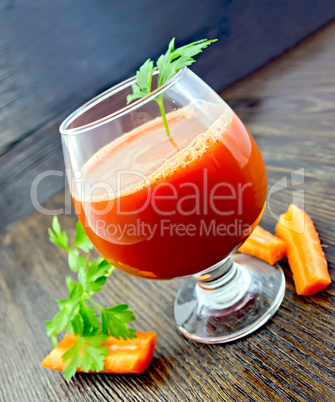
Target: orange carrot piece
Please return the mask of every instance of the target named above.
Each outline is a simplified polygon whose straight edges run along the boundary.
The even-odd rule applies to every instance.
[[[133,339],[128,339],[127,341],[121,340],[111,337],[103,345],[109,347],[109,352],[105,359],[104,367],[101,373],[107,373],[122,374],[133,373],[137,374],[141,373],[147,369],[153,358],[157,337],[156,332],[146,332],[136,331],[137,338]],[[64,338],[50,353],[43,361],[41,364],[42,367],[60,371],[64,370],[67,363],[62,362],[62,355],[75,343],[75,336],[66,334]],[[77,369],[77,372],[82,372],[82,369]]]
[[[239,249],[240,252],[254,256],[265,261],[271,265],[273,265],[280,260],[285,256],[287,247],[285,242],[259,226],[257,226],[246,241]]]
[[[110,337],[104,345],[109,348],[109,353],[105,359],[105,364],[103,372],[124,374],[129,373],[141,373],[147,369],[153,358],[153,356],[157,338],[156,332],[144,332],[136,331],[137,338],[125,341],[123,340],[118,340],[112,337]]]
[[[302,210],[292,203],[285,214],[281,215],[279,221],[276,226],[276,235],[285,241],[288,247],[287,252],[288,263],[292,272],[297,294],[300,295],[313,295],[327,288],[331,282],[324,253],[321,247],[319,238],[311,218]]]

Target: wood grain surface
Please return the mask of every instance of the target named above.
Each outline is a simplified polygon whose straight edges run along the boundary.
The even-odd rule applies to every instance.
[[[45,333],[44,321],[50,319],[56,312],[55,298],[63,298],[66,294],[64,279],[68,273],[66,257],[61,251],[47,242],[47,228],[51,223],[51,217],[35,212],[10,226],[1,234],[0,309],[1,324],[0,341],[0,400],[7,401],[292,401],[335,401],[335,395],[335,313],[334,282],[328,289],[313,297],[300,297],[295,294],[293,282],[287,265],[282,263],[287,281],[286,294],[281,308],[267,324],[251,336],[232,343],[221,345],[203,345],[194,343],[182,337],[175,328],[172,311],[173,300],[181,283],[181,279],[165,282],[147,281],[115,271],[99,299],[102,304],[110,305],[127,301],[137,318],[134,326],[140,330],[155,330],[159,334],[154,361],[145,374],[139,375],[78,375],[67,383],[60,373],[40,368],[40,362],[50,350],[51,344]],[[281,214],[294,199],[301,204],[304,194],[305,208],[314,221],[324,247],[333,281],[335,277],[335,131],[335,24],[331,24],[276,61],[226,90],[221,94],[239,115],[253,134],[264,156],[269,176],[269,189],[283,177],[287,177],[288,187],[274,193],[270,199],[262,221],[264,227],[272,231],[276,221],[271,214]],[[64,228],[74,235],[75,215],[62,215],[60,220]],[[64,206],[64,194],[62,193],[47,202],[47,208],[60,208]],[[291,173],[304,168],[303,184],[293,185]]]

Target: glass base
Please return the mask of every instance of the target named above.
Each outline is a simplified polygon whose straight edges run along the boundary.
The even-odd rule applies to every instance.
[[[214,344],[232,341],[247,335],[261,327],[264,323],[270,319],[279,307],[285,294],[285,279],[282,269],[278,266],[272,266],[256,258],[244,254],[238,253],[218,264],[209,272],[205,272],[199,276],[188,278],[179,291],[174,304],[174,316],[179,330],[188,338],[201,343]]]

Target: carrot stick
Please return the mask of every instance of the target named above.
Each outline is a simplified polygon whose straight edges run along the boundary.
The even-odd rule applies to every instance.
[[[311,218],[303,211],[292,203],[285,214],[281,215],[279,221],[276,226],[276,235],[285,241],[288,247],[287,252],[288,263],[292,272],[297,294],[302,295],[313,295],[327,288],[331,282],[324,253],[321,247],[319,238]]]
[[[239,249],[240,252],[254,256],[265,261],[271,265],[273,265],[278,261],[282,259],[285,255],[287,247],[284,241],[273,235],[259,226],[257,226],[245,242]]]
[[[103,345],[109,347],[109,353],[105,358],[105,364],[102,373],[113,373],[118,374],[137,373],[135,374],[141,373],[147,369],[153,358],[153,357],[157,336],[155,332],[144,332],[136,331],[137,338],[126,340],[128,341],[121,340],[111,337]],[[67,350],[74,344],[76,339],[73,334],[70,335],[66,334],[63,340],[51,352],[43,361],[41,364],[42,367],[60,371],[64,370],[67,363],[62,362],[62,357]],[[77,372],[82,372],[82,370],[78,368]]]

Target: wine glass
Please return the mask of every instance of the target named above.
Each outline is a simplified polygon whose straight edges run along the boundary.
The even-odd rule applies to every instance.
[[[167,279],[189,276],[177,295],[174,306],[174,314],[178,329],[188,338],[205,343],[222,343],[244,336],[258,328],[274,314],[283,299],[285,288],[285,279],[281,269],[244,254],[233,254],[247,238],[260,220],[265,205],[267,186],[265,165],[256,143],[234,112],[213,90],[188,68],[184,68],[166,83],[143,98],[127,105],[126,99],[136,78],[124,81],[88,102],[69,116],[60,127],[66,170],[70,189],[77,214],[88,236],[99,253],[114,266],[130,274],[149,279]],[[157,85],[157,71],[153,77],[153,86]]]

